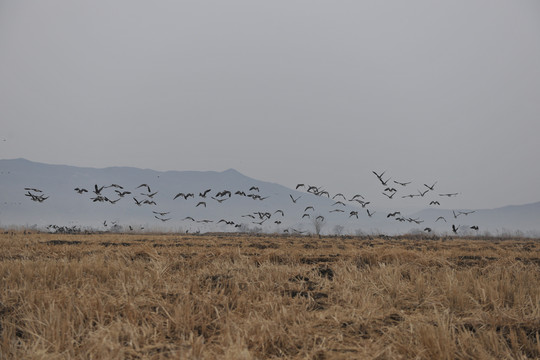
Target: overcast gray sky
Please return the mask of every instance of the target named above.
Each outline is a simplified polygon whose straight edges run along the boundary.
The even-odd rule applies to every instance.
[[[540,2],[536,0],[380,1],[236,1],[165,1],[97,0],[0,1],[0,141],[0,159],[23,157],[38,162],[96,167],[130,166],[160,170],[224,170],[232,167],[248,176],[293,187],[300,182],[323,186],[330,191],[380,196],[380,185],[371,171],[384,171],[398,181],[414,181],[413,187],[437,181],[438,192],[461,192],[451,207],[486,208],[540,201]]]

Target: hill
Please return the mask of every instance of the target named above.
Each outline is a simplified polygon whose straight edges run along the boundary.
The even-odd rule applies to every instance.
[[[356,202],[316,195],[305,191],[307,186],[296,190],[277,184],[251,178],[233,169],[220,172],[210,171],[160,171],[127,167],[94,168],[44,164],[22,159],[0,160],[0,226],[22,225],[43,228],[50,225],[108,230],[114,227],[118,230],[135,229],[200,232],[217,231],[250,231],[315,233],[315,217],[322,216],[321,234],[387,233],[394,234],[415,231],[421,232],[426,226],[440,233],[451,233],[451,225],[460,226],[460,234],[477,233],[469,228],[477,224],[480,234],[489,231],[494,234],[509,232],[540,232],[540,202],[494,209],[481,209],[467,215],[462,214],[454,217],[453,212],[467,212],[463,209],[425,209],[410,215],[401,214],[401,218],[410,220],[398,222],[395,218],[388,218],[386,214],[400,209],[368,208],[375,213],[372,217]],[[32,196],[44,196],[44,201],[32,201]],[[186,199],[178,193],[194,194]],[[87,189],[80,195],[74,188]],[[349,215],[351,211],[358,211],[358,217]],[[35,188],[43,192],[29,191],[24,188]],[[219,194],[226,190],[232,193],[224,195]],[[442,215],[446,220],[436,221]],[[341,200],[344,205],[335,202]],[[96,188],[101,190],[97,195]]]

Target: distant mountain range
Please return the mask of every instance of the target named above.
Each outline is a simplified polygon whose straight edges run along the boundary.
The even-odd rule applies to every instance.
[[[357,202],[344,200],[340,197],[335,199],[306,192],[306,187],[295,190],[278,184],[256,180],[231,169],[222,172],[206,171],[158,171],[128,167],[90,168],[38,163],[23,159],[0,160],[0,226],[22,226],[45,228],[50,225],[107,230],[114,229],[128,231],[130,227],[135,230],[161,230],[185,232],[230,231],[247,231],[315,233],[318,222],[321,234],[385,233],[389,235],[413,231],[420,232],[428,227],[437,232],[450,233],[452,224],[459,227],[461,234],[477,232],[469,228],[474,225],[479,227],[478,233],[483,234],[487,231],[496,234],[522,232],[526,235],[540,233],[540,203],[479,210],[429,208],[407,216],[399,214],[390,218],[386,215],[399,209],[378,209],[372,217]],[[186,199],[182,196],[174,197],[180,193],[194,194]],[[75,188],[88,190],[79,194]],[[210,188],[205,197],[199,196]],[[358,211],[358,218],[350,213]],[[434,221],[441,216],[446,220]],[[93,191],[102,188],[98,195]],[[122,192],[131,192],[120,197]],[[223,195],[224,190],[232,193]],[[396,221],[401,215],[402,221]]]

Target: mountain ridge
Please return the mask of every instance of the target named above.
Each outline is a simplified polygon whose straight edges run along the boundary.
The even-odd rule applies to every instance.
[[[245,228],[259,228],[263,231],[280,232],[296,230],[308,232],[314,232],[313,217],[324,216],[324,227],[322,233],[361,233],[377,232],[393,234],[422,230],[427,227],[442,233],[451,233],[451,223],[465,230],[474,225],[480,226],[481,231],[540,231],[540,202],[506,206],[490,209],[471,209],[474,213],[454,218],[451,209],[427,208],[413,213],[409,218],[419,218],[419,223],[399,223],[386,217],[388,210],[375,207],[377,211],[373,217],[368,217],[366,209],[346,201],[346,205],[336,204],[336,200],[289,188],[279,184],[251,178],[232,168],[222,171],[187,171],[171,170],[163,171],[122,166],[99,168],[34,162],[23,158],[0,160],[0,225],[16,225],[33,224],[44,226],[53,223],[65,224],[69,223],[81,226],[100,226],[106,220],[133,226],[143,223],[145,227],[165,227],[179,230],[198,231],[237,231],[234,227],[214,223],[222,219],[233,221],[236,225],[243,224]],[[96,203],[92,200],[96,194],[90,195],[95,185],[106,186],[117,182],[133,193],[119,198],[113,188],[103,190],[111,200],[118,200],[118,204]],[[132,198],[145,199],[145,192],[137,186],[146,182],[156,194],[153,199],[157,205],[138,207]],[[23,187],[38,187],[51,197],[40,204],[31,201]],[[286,213],[282,220],[276,216],[261,222],[246,216],[259,212],[273,213],[280,209]],[[210,197],[228,188],[233,193],[231,197],[219,203]],[[251,191],[252,195],[260,195],[265,201],[233,194],[237,191],[243,191],[247,194],[252,186],[259,187],[261,192]],[[167,222],[157,219],[151,211],[170,212],[171,220]],[[184,199],[172,199],[178,192],[194,192],[194,198]],[[212,220],[207,224],[188,222],[183,219],[189,216],[199,220]],[[213,189],[205,200],[197,195],[208,188]],[[74,187],[85,187],[89,192],[79,195],[74,191]],[[199,201],[206,201],[206,208],[195,206]],[[316,207],[314,212],[303,210],[310,205]],[[440,216],[445,216],[446,222],[434,220]],[[349,216],[350,211],[357,211],[359,216]],[[301,199],[294,204],[289,196]],[[303,217],[306,212],[310,217]]]

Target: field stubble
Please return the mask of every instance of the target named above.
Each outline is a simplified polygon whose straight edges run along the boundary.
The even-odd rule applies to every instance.
[[[432,239],[413,238],[291,237],[235,235],[132,235],[112,234],[74,235],[9,233],[0,235],[0,359],[59,359],[68,358],[113,359],[220,358],[224,359],[289,358],[342,359],[407,359],[540,358],[540,242],[529,239],[500,240]]]

